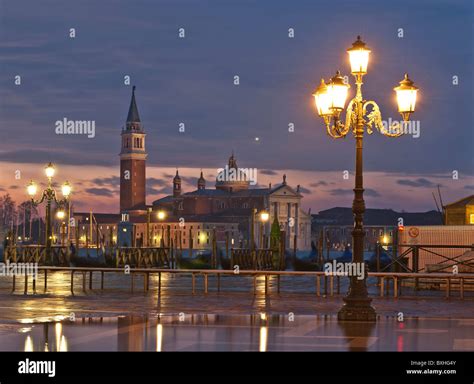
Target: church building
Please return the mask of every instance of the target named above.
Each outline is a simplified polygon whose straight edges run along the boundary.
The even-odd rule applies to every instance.
[[[117,242],[121,245],[136,246],[155,246],[161,243],[166,229],[172,231],[169,237],[176,238],[178,232],[184,248],[192,241],[194,248],[208,248],[212,246],[210,239],[212,233],[216,234],[218,245],[222,246],[226,239],[231,239],[231,246],[238,247],[249,243],[252,222],[255,241],[269,235],[272,224],[276,216],[281,230],[285,231],[287,248],[311,249],[311,214],[301,209],[302,196],[299,185],[294,188],[289,185],[285,174],[281,183],[275,186],[269,185],[265,188],[254,188],[246,169],[239,168],[234,153],[229,157],[227,164],[216,177],[213,188],[208,188],[202,170],[193,191],[183,191],[179,169],[171,181],[173,194],[156,200],[150,205],[146,205],[146,159],[145,132],[139,115],[135,92],[137,88],[133,87],[131,100],[125,125],[121,132],[120,171],[120,212],[116,214],[82,213],[78,212],[73,214],[78,223],[81,241],[86,239],[89,244],[96,242],[96,232],[103,243]],[[265,222],[259,222],[258,215],[262,212],[267,212],[270,218]],[[89,224],[91,220],[98,230],[91,231]],[[237,175],[241,177],[233,178],[228,175]]]

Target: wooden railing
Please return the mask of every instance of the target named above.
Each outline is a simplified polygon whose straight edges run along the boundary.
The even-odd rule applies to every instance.
[[[30,245],[26,246],[10,246],[5,249],[4,258],[5,262],[16,263],[36,263],[39,265],[43,265],[48,264],[64,266],[69,265],[69,256],[67,247],[61,246],[52,246],[50,249],[50,254],[48,257],[46,246]]]
[[[255,250],[240,248],[231,248],[231,268],[238,266],[239,270],[274,270],[273,251],[270,249],[253,249]]]
[[[116,267],[122,267],[126,265],[135,268],[171,268],[173,263],[173,259],[169,248],[149,247],[138,248],[136,247],[121,247],[116,250]]]
[[[474,271],[474,256],[465,259],[461,259],[465,252],[470,250],[474,250],[474,245],[452,245],[398,244],[399,253],[398,256],[395,252],[387,250],[382,251],[382,247],[379,243],[376,249],[377,268],[376,266],[376,272],[383,272],[388,271],[413,273],[422,272],[453,272],[453,267],[457,266],[460,272],[470,272]],[[439,261],[435,263],[428,263],[424,262],[425,266],[420,268],[420,251],[433,256]],[[390,259],[390,263],[380,268],[380,256],[381,252],[385,252]],[[454,250],[459,249],[460,254],[453,256],[449,256],[441,254],[439,249]],[[430,265],[430,271],[426,266]]]

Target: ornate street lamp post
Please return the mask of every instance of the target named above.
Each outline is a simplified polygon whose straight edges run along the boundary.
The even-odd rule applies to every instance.
[[[363,76],[367,73],[370,51],[364,42],[359,37],[348,50],[352,74],[355,78],[356,95],[349,103],[346,110],[345,123],[342,122],[341,113],[344,108],[350,85],[345,82],[339,71],[327,84],[322,79],[320,84],[313,94],[318,114],[324,119],[328,135],[334,138],[341,138],[346,136],[351,130],[356,140],[356,163],[354,197],[352,209],[354,215],[352,263],[363,263],[364,241],[363,215],[365,210],[365,205],[363,197],[363,164],[362,160],[364,131],[371,135],[374,128],[384,135],[391,137],[397,137],[403,134],[402,128],[399,124],[385,127],[382,122],[380,110],[375,101],[365,100],[362,95]],[[366,281],[366,273],[363,279],[359,279],[355,276],[350,276],[350,285],[348,294],[344,299],[345,303],[338,313],[338,320],[345,320],[376,321],[376,313],[368,296]],[[415,110],[417,89],[406,73],[404,78],[395,89],[399,112],[402,116],[404,123],[408,122],[410,114]]]
[[[45,236],[46,256],[46,260],[50,260],[51,256],[52,231],[51,218],[51,204],[53,201],[60,206],[68,204],[71,191],[71,185],[67,181],[63,184],[61,189],[62,191],[63,199],[58,199],[57,194],[52,185],[52,179],[55,173],[55,169],[52,163],[49,163],[45,169],[45,173],[48,180],[47,188],[43,190],[41,198],[35,201],[35,197],[38,191],[38,186],[32,179],[27,187],[27,191],[31,199],[32,205],[37,206],[46,201],[46,227]]]

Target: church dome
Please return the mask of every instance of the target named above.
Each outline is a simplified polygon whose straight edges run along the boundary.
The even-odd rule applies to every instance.
[[[238,168],[236,160],[234,153],[232,153],[225,168],[219,170],[218,174],[216,178],[216,189],[236,192],[235,191],[245,190],[249,188],[249,183],[248,176],[245,170],[241,168]]]

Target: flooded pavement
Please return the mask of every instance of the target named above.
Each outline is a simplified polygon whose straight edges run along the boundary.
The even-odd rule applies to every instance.
[[[62,271],[49,274],[47,292],[43,292],[42,278],[37,281],[37,294],[23,295],[22,279],[17,279],[17,290],[11,294],[11,281],[5,278],[0,279],[0,350],[68,351],[175,350],[319,350],[337,351],[356,350],[382,351],[415,350],[474,350],[474,299],[471,292],[467,292],[464,300],[458,299],[456,291],[448,300],[441,291],[428,291],[416,292],[404,287],[402,298],[379,297],[375,281],[369,282],[374,306],[379,314],[377,323],[338,323],[335,315],[342,304],[342,299],[347,289],[347,282],[342,281],[339,295],[325,296],[323,287],[321,297],[316,296],[314,279],[306,277],[287,277],[281,279],[281,292],[277,293],[275,279],[269,278],[269,294],[265,295],[263,278],[258,280],[254,295],[252,277],[223,276],[221,280],[221,291],[217,292],[215,277],[209,277],[209,292],[204,294],[202,277],[198,277],[195,294],[191,293],[191,276],[163,274],[161,292],[157,288],[157,276],[151,277],[150,290],[144,293],[142,277],[136,276],[134,293],[130,289],[130,276],[111,274],[106,277],[104,290],[100,289],[100,274],[94,275],[92,290],[83,291],[82,275],[76,276],[73,295],[70,290],[70,275]]]
[[[86,318],[56,322],[13,324],[0,327],[1,349],[5,351],[221,351],[439,351],[474,351],[474,320],[456,319],[409,319],[401,323],[394,318],[380,318],[376,324],[356,322],[338,323],[335,316],[321,316],[303,315],[292,318],[284,315],[270,315],[261,313],[253,315],[217,315],[211,314],[144,316],[126,316],[103,318]]]

